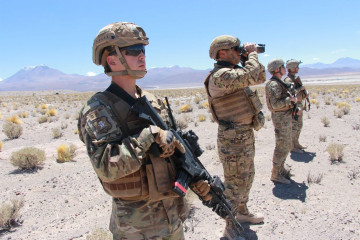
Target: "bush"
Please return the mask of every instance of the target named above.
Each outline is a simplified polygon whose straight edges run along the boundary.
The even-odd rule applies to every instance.
[[[18,115],[14,115],[10,118],[7,118],[7,121],[12,123],[19,124],[23,124],[23,122],[19,119]]]
[[[192,112],[193,111],[193,107],[189,104],[187,104],[183,105],[180,109],[180,112],[183,113],[188,112]]]
[[[48,121],[48,116],[44,115],[42,117],[41,115],[38,119],[38,121],[41,125],[41,123],[44,123]]]
[[[70,146],[65,145],[67,144],[63,144],[59,146],[57,150],[58,156],[57,161],[61,163],[66,162],[72,161],[75,156],[76,156],[75,151],[76,151],[76,147],[74,144],[70,144]]]
[[[333,143],[329,145],[326,150],[329,154],[330,155],[330,159],[331,163],[340,162],[341,162],[344,155],[343,151],[344,147],[343,145],[337,143]]]
[[[199,114],[198,117],[199,121],[202,122],[206,121],[206,115],[202,114]]]
[[[8,230],[17,225],[21,223],[20,216],[19,211],[20,213],[20,209],[24,206],[24,200],[22,199],[20,200],[12,199],[10,204],[5,204],[0,207],[0,228],[7,230]]]
[[[323,174],[320,174],[316,176],[312,174],[309,172],[307,176],[307,180],[308,184],[316,183],[314,184],[320,184],[321,181],[323,177]]]
[[[8,138],[12,139],[16,139],[20,137],[22,135],[23,131],[23,127],[20,125],[10,122],[5,122],[3,125],[3,131]]]
[[[343,109],[335,109],[334,111],[334,115],[338,118],[342,118],[343,117],[345,113],[344,113]]]
[[[21,169],[34,169],[40,167],[46,159],[44,151],[36,148],[34,147],[27,147],[12,153],[10,160],[10,161],[12,165],[20,168]]]
[[[2,151],[3,143],[4,142],[0,142],[0,153]]]
[[[322,142],[326,142],[326,138],[328,138],[324,135],[320,135],[319,137],[319,141]]]
[[[63,134],[59,128],[53,128],[52,130],[54,140],[55,139],[60,138]]]
[[[47,110],[46,113],[47,116],[56,116],[57,114],[57,110],[53,109],[49,109],[51,110]]]
[[[92,231],[91,235],[87,235],[86,238],[86,240],[100,240],[98,239],[105,240],[112,240],[113,238],[112,233],[107,230],[100,228],[96,228],[96,229]]]
[[[330,122],[327,117],[322,117],[321,120],[322,124],[323,122],[324,127],[328,127],[330,124]]]

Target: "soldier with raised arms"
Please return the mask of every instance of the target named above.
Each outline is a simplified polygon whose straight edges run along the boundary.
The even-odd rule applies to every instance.
[[[222,35],[214,39],[210,46],[209,53],[210,57],[216,61],[214,68],[207,77],[204,83],[208,98],[210,110],[214,119],[218,124],[218,136],[217,140],[219,157],[222,163],[225,177],[225,194],[227,199],[230,199],[233,205],[233,213],[239,222],[257,223],[261,223],[264,219],[262,215],[258,213],[251,213],[248,209],[247,204],[255,172],[254,164],[255,148],[255,141],[253,129],[258,130],[264,125],[264,117],[261,111],[262,106],[256,92],[252,91],[249,86],[263,83],[266,79],[264,66],[258,60],[258,54],[256,50],[256,44],[247,43],[241,48],[239,39],[233,36],[227,35]],[[227,218],[224,236],[230,239],[238,239],[231,226],[231,223]],[[242,57],[246,59],[243,67],[239,66]]]
[[[92,165],[105,191],[113,198],[110,228],[114,239],[166,239],[183,240],[184,236],[182,223],[186,218],[186,210],[184,200],[172,191],[176,171],[171,163],[170,157],[176,152],[180,154],[185,152],[183,145],[174,137],[172,132],[163,130],[140,117],[135,107],[139,99],[145,96],[161,116],[165,116],[164,112],[165,108],[163,103],[152,95],[140,89],[136,84],[136,80],[143,78],[146,73],[145,47],[149,42],[144,30],[136,24],[127,22],[117,22],[106,26],[99,31],[93,43],[93,62],[97,65],[102,65],[107,75],[111,76],[111,84],[105,91],[97,93],[90,98],[80,112],[78,126],[80,138],[85,144]],[[197,192],[204,200],[210,200],[209,185],[204,181],[197,184]]]

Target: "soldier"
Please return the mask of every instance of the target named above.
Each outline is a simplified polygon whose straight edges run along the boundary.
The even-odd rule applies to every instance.
[[[210,58],[218,62],[214,64],[214,68],[207,77],[204,83],[208,96],[209,106],[214,120],[219,124],[218,129],[218,154],[223,166],[226,188],[225,193],[226,197],[232,201],[233,205],[234,214],[239,222],[247,222],[255,224],[262,222],[264,218],[261,214],[254,214],[250,213],[247,207],[247,203],[255,172],[254,165],[255,148],[254,141],[255,143],[253,128],[258,130],[264,125],[264,117],[261,111],[261,104],[256,92],[254,92],[247,86],[261,84],[266,80],[265,70],[262,64],[258,60],[258,55],[256,49],[256,44],[250,43],[244,44],[244,48],[241,47],[239,39],[233,36],[225,35],[214,38],[210,46],[209,52]],[[224,236],[231,239],[231,228],[227,219]],[[238,65],[242,57],[247,59],[242,68]]]
[[[308,92],[303,85],[301,80],[299,76],[296,76],[299,70],[299,65],[303,62],[292,59],[286,62],[286,67],[288,70],[288,74],[286,78],[285,76],[284,82],[294,84],[294,87],[296,91],[296,96],[298,101],[297,104],[300,109],[304,109],[303,106],[302,101],[308,99],[309,94],[308,93]],[[299,138],[301,130],[303,126],[303,117],[302,110],[300,116],[299,114],[297,120],[293,119],[292,122],[292,144],[291,151],[298,153],[304,153],[304,149],[306,149],[306,147],[301,145],[299,142]]]
[[[185,200],[171,191],[172,185],[176,174],[168,157],[173,155],[175,151],[179,154],[184,153],[185,149],[173,135],[170,131],[163,130],[140,117],[135,107],[138,103],[140,98],[145,96],[162,117],[164,108],[163,103],[152,95],[140,89],[136,84],[136,80],[142,78],[146,74],[145,47],[148,43],[148,39],[143,29],[135,24],[126,22],[117,22],[106,26],[100,30],[93,43],[93,62],[104,67],[106,75],[111,76],[111,84],[105,91],[97,93],[90,98],[80,112],[78,126],[80,138],[85,144],[93,167],[104,189],[113,199],[110,227],[114,239],[184,239],[182,221],[186,219]],[[197,182],[197,193],[205,199],[212,199],[208,193],[209,185],[205,182]]]
[[[266,85],[265,89],[267,106],[271,112],[275,133],[276,144],[273,156],[273,165],[271,177],[272,181],[285,184],[290,184],[289,178],[291,177],[285,173],[290,173],[284,167],[285,161],[290,151],[291,145],[292,114],[294,105],[297,101],[296,97],[292,96],[289,92],[288,85],[281,80],[281,78],[286,72],[283,59],[274,59],[269,62],[267,67],[272,76]]]

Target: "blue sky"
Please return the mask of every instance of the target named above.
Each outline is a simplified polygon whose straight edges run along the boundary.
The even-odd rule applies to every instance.
[[[208,55],[209,45],[214,38],[220,35],[233,35],[239,37],[242,43],[247,42],[266,43],[266,53],[260,55],[260,60],[265,66],[269,60],[278,57],[286,60],[291,58],[300,59],[306,64],[318,62],[331,63],[342,57],[349,57],[360,59],[360,0],[336,1],[332,0],[274,1],[248,1],[204,0],[160,1],[140,0],[136,1],[84,0],[0,0],[0,79],[5,79],[27,66],[46,65],[66,73],[86,75],[90,73],[101,73],[104,69],[92,63],[92,45],[94,37],[102,27],[112,22],[123,21],[133,22],[143,27],[150,39],[150,43],[147,47],[147,67],[166,67],[176,65],[198,69],[207,69],[212,67],[214,62]]]

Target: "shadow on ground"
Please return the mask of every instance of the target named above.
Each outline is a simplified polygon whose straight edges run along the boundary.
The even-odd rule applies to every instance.
[[[292,182],[291,183],[287,185],[287,184],[274,183],[275,185],[273,189],[273,192],[274,196],[284,200],[289,199],[297,199],[301,201],[301,202],[305,202],[306,196],[306,191],[309,187],[304,184],[306,183],[298,183],[293,180],[289,180]]]
[[[291,152],[290,154],[290,158],[294,160],[294,161],[307,163],[311,161],[316,157],[316,153],[314,152],[306,152],[306,151],[303,153],[299,153]]]

